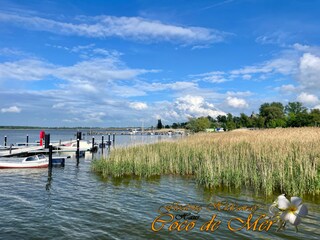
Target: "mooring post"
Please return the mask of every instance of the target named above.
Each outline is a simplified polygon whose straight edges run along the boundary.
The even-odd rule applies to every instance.
[[[27,133],[26,140],[26,146],[28,146],[29,141],[29,137]]]
[[[108,134],[108,146],[112,145],[111,144],[111,136],[109,132]]]
[[[113,135],[113,147],[115,147],[115,132]]]
[[[93,135],[92,140],[92,147],[91,151],[92,155],[92,161],[94,157],[94,153],[96,150],[94,144],[95,146],[95,139]]]
[[[77,139],[82,140],[82,132],[78,131],[77,134]]]
[[[76,155],[77,161],[77,165],[79,165],[80,151],[80,141],[81,140],[77,139],[77,146]]]
[[[4,139],[4,146],[7,146],[7,136],[5,136]]]
[[[101,149],[103,155],[104,145],[104,135],[102,135]]]
[[[48,149],[49,148],[50,140],[50,134],[45,134],[45,149]]]
[[[10,148],[9,152],[10,156],[12,152],[12,148],[13,144],[10,144]]]
[[[52,163],[52,153],[53,147],[51,143],[49,146],[49,168],[51,169],[53,164]]]

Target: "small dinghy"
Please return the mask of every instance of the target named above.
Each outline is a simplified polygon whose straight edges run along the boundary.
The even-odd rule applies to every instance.
[[[9,168],[44,168],[48,167],[48,159],[45,155],[41,154],[38,155],[30,156],[23,159],[16,159],[18,158],[12,159],[14,158],[4,160],[0,160],[0,169]]]

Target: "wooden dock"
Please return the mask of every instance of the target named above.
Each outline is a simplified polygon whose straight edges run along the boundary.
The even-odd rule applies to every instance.
[[[39,153],[48,153],[48,148],[47,150],[43,144],[43,146],[37,145],[39,146],[13,146],[11,150],[10,151],[10,147],[2,148],[0,151],[0,158],[3,157],[8,157],[17,156],[26,155],[34,153],[34,154]],[[71,140],[73,141],[68,140],[70,141],[61,142],[61,144],[61,145],[71,143],[76,142],[76,140]],[[59,148],[60,144],[60,143],[54,143],[52,144],[53,148]],[[61,150],[55,150],[58,152],[64,152]]]

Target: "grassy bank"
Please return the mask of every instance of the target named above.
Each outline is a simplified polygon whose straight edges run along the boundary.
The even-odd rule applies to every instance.
[[[298,128],[296,129],[275,129],[251,131],[239,131],[211,134],[199,134],[185,138],[175,142],[162,142],[154,144],[124,148],[113,150],[107,159],[98,160],[93,163],[92,170],[105,177],[111,176],[118,177],[129,175],[134,175],[144,177],[166,174],[193,175],[199,184],[212,188],[216,186],[222,186],[239,188],[244,186],[269,195],[275,191],[285,192],[289,194],[320,194],[320,188],[320,128]]]

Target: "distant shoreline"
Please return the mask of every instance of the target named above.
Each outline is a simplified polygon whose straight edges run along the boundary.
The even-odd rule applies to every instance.
[[[107,128],[99,127],[61,127],[40,127],[22,126],[0,126],[0,130],[90,130],[124,130],[122,131],[133,128],[139,128],[137,127],[124,127],[120,128],[114,127]]]

